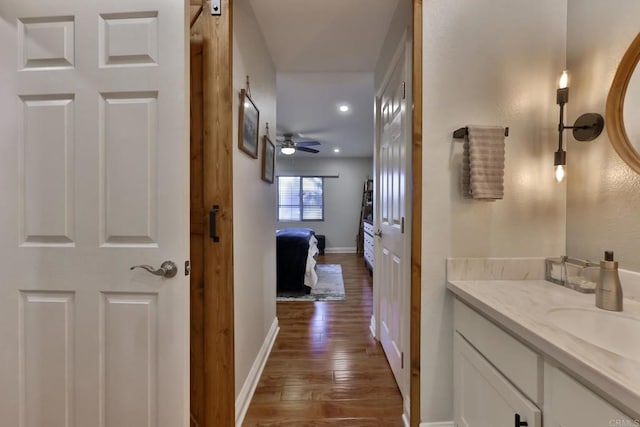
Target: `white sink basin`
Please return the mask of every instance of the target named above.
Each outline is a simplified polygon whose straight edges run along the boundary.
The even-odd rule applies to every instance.
[[[555,326],[582,340],[608,351],[633,360],[640,361],[640,318],[627,315],[622,312],[614,312],[602,310],[597,308],[571,307],[557,307],[548,311],[546,320]]]

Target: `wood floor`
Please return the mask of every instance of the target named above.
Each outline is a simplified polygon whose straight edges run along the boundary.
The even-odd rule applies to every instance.
[[[371,277],[364,265],[363,258],[354,254],[331,254],[317,258],[319,263],[342,264],[346,295],[345,301],[315,302],[277,302],[277,315],[281,329],[268,360],[245,419],[243,426],[402,426],[402,399],[380,345],[371,336],[369,327],[373,304]]]

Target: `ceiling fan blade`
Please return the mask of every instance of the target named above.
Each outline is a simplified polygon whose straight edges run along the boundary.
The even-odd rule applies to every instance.
[[[306,147],[320,145],[320,143],[319,141],[311,140],[309,141],[304,141],[296,142],[296,145],[300,147]]]
[[[302,147],[296,147],[296,150],[305,152],[314,153],[319,153],[319,150],[314,149],[310,148]]]

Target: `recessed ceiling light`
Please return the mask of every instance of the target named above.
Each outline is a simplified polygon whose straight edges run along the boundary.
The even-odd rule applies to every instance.
[[[340,104],[338,108],[340,112],[345,113],[349,111],[350,109],[348,105],[344,104],[341,105]]]
[[[334,148],[333,151],[334,153],[338,153],[340,152],[340,148]]]

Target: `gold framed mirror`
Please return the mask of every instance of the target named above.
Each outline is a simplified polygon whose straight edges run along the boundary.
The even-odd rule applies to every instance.
[[[636,71],[640,56],[640,32],[635,38],[625,53],[618,67],[608,96],[606,108],[607,131],[612,145],[618,154],[636,173],[640,174],[640,119],[630,120],[631,115],[635,113],[636,117],[640,115],[640,68]],[[625,117],[627,117],[626,122],[629,126],[625,126]]]

